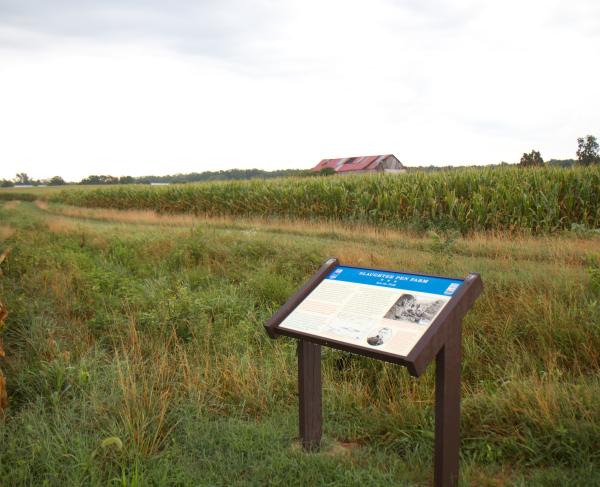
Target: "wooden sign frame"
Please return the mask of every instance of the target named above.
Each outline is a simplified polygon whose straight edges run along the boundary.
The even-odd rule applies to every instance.
[[[457,290],[437,315],[405,358],[385,351],[354,346],[348,343],[304,332],[278,327],[340,263],[337,258],[331,258],[300,288],[288,300],[265,324],[265,328],[271,339],[282,335],[298,339],[299,422],[300,436],[305,450],[319,449],[322,431],[321,345],[378,359],[407,367],[410,374],[416,377],[420,376],[432,361],[436,359],[434,478],[435,486],[454,486],[458,484],[460,401],[461,334],[462,320],[483,290],[483,284],[479,274],[472,273],[465,277]],[[383,269],[368,269],[374,271],[393,273],[399,272]]]

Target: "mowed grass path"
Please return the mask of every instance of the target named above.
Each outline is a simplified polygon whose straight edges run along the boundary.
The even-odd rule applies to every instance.
[[[327,257],[335,255],[345,263],[460,276],[470,271],[480,271],[487,288],[464,324],[462,450],[462,482],[467,485],[600,485],[600,262],[598,238],[582,239],[571,235],[533,238],[476,234],[464,239],[448,235],[417,235],[357,226],[160,216],[147,212],[118,212],[9,201],[0,207],[0,241],[13,249],[0,278],[0,294],[11,311],[4,340],[8,354],[3,366],[8,376],[11,405],[0,425],[0,485],[29,485],[429,485],[432,479],[433,407],[433,366],[423,377],[413,380],[403,368],[330,350],[324,351],[324,393],[325,447],[320,454],[304,454],[297,448],[296,346],[291,339],[270,340],[263,331],[263,322]]]

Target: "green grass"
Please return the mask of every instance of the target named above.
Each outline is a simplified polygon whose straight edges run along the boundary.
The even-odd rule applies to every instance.
[[[262,327],[265,320],[328,256],[335,255],[345,263],[456,275],[481,271],[486,290],[464,323],[463,398],[461,467],[463,485],[600,485],[600,353],[599,238],[566,234],[554,237],[508,237],[474,234],[466,239],[448,232],[425,236],[369,228],[280,222],[262,223],[245,220],[167,219],[147,214],[124,214],[13,202],[0,204],[0,238],[13,249],[0,277],[0,296],[11,312],[4,336],[7,359],[1,364],[8,378],[10,406],[0,424],[0,485],[374,485],[429,485],[432,478],[433,408],[433,366],[419,379],[411,378],[403,368],[331,350],[323,352],[325,449],[319,454],[304,454],[297,446],[296,347],[290,339],[269,340]]]

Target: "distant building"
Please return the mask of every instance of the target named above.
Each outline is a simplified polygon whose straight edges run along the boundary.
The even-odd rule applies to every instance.
[[[327,168],[333,169],[336,173],[343,174],[378,173],[403,173],[407,171],[406,167],[392,154],[387,154],[383,155],[365,156],[333,159],[325,159],[319,162],[311,171],[317,172]]]

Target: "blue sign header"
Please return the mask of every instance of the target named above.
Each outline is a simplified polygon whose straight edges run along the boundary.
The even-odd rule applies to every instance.
[[[457,291],[463,280],[452,279],[412,274],[408,274],[377,270],[342,266],[337,266],[327,277],[327,279],[348,282],[412,291],[448,296],[452,296]]]

